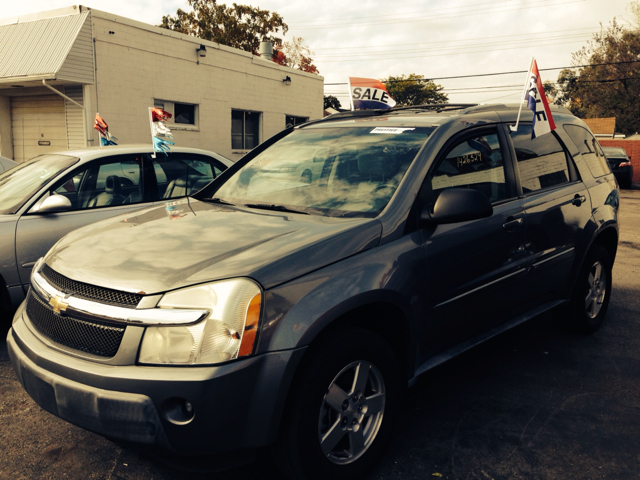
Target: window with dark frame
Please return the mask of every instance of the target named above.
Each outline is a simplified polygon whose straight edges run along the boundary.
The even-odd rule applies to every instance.
[[[516,154],[522,189],[525,194],[530,192],[552,187],[570,182],[570,176],[566,154],[561,144],[552,133],[544,135],[531,139],[531,124],[521,124],[516,132],[512,132],[511,136]]]
[[[492,203],[504,200],[508,198],[503,156],[497,132],[491,131],[482,131],[478,133],[466,136],[455,144],[433,172],[430,180],[434,195],[447,188],[466,188],[478,190],[487,196]]]
[[[174,103],[174,122],[180,124],[184,124],[195,125],[195,105],[191,104]]]
[[[232,110],[232,148],[247,150],[255,148],[259,143],[259,129],[261,112],[257,112],[237,110]]]
[[[181,103],[155,99],[154,102],[154,107],[162,109],[171,114],[173,117],[166,122],[169,123],[184,125],[197,126],[198,116],[198,105],[196,104]]]
[[[594,178],[598,178],[611,172],[608,162],[597,141],[591,133],[583,127],[576,125],[564,125],[564,129],[569,135],[579,150]]]
[[[309,121],[309,117],[305,117],[288,115],[286,117],[286,128],[288,128],[296,126],[305,123]]]

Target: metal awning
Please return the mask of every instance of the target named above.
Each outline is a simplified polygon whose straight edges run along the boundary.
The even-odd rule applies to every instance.
[[[90,84],[95,82],[94,62],[90,12],[86,11],[81,13],[8,24],[0,26],[0,85],[12,84],[19,85],[36,81],[41,84],[42,80],[57,80],[71,83]]]

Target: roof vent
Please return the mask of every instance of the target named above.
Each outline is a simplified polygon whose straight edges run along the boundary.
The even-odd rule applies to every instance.
[[[260,44],[259,49],[259,53],[261,57],[265,57],[270,60],[273,54],[273,50],[272,45],[270,41],[262,41]]]

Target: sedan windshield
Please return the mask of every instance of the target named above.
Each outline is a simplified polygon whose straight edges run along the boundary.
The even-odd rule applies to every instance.
[[[53,178],[77,162],[79,158],[65,155],[41,155],[19,165],[4,173],[0,174],[0,214],[12,214],[17,212],[25,202]]]
[[[301,129],[293,132],[258,155],[226,181],[214,195],[235,204],[242,204],[251,208],[258,204],[262,208],[268,207],[275,210],[284,206],[291,210],[300,210],[308,213],[335,216],[350,216],[373,217],[382,211],[391,198],[412,161],[435,127],[384,127],[375,125],[364,127],[321,127]]]

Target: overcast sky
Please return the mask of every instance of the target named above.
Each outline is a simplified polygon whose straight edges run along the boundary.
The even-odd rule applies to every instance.
[[[314,62],[325,79],[325,84],[344,84],[349,76],[382,78],[392,75],[415,73],[434,79],[444,87],[450,102],[514,102],[519,101],[526,74],[517,74],[458,79],[441,78],[527,70],[532,56],[536,57],[539,69],[570,66],[572,52],[579,50],[600,28],[600,23],[607,25],[615,16],[620,23],[625,23],[627,0],[405,0],[398,2],[383,0],[325,0],[321,2],[282,0],[234,0],[240,3],[278,12],[289,26],[287,38],[302,37],[314,53]],[[188,9],[187,0],[87,0],[86,6],[157,25],[163,15],[174,13],[177,8]],[[22,0],[16,3],[4,0],[0,17],[7,17],[73,5],[67,0]],[[325,93],[337,95],[344,107],[348,106],[346,85],[325,85]],[[556,79],[559,70],[541,72],[543,81]]]

